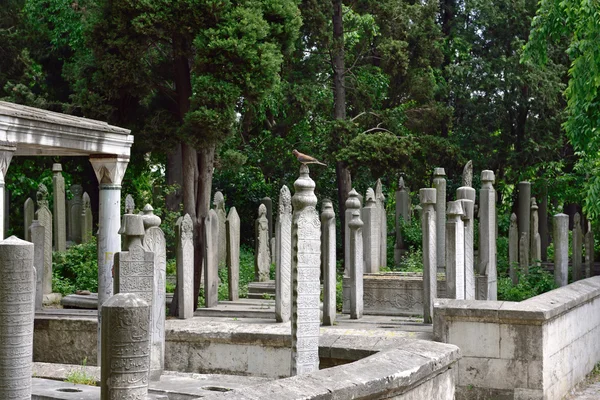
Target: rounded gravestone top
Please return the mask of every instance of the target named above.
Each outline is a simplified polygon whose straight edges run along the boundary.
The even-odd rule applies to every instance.
[[[309,175],[309,167],[305,164],[300,165],[299,178],[294,183],[295,193],[292,198],[292,202],[295,208],[302,209],[306,207],[314,207],[317,203],[317,199],[314,193],[314,190],[316,186],[314,182]]]
[[[62,170],[62,165],[59,163],[54,163],[52,167],[52,172],[61,172]]]
[[[440,167],[436,167],[438,168],[434,168],[434,177],[437,177],[446,176],[445,169]]]
[[[436,203],[437,195],[437,190],[434,188],[421,188],[419,191],[420,203],[423,204],[434,204]]]
[[[399,179],[399,185],[398,183],[399,190],[401,190],[405,189],[405,183],[403,178],[402,175]]]
[[[348,209],[359,209],[361,205],[361,204],[358,193],[354,188],[349,192],[348,198],[345,203],[345,208]]]
[[[452,201],[448,202],[447,213],[448,216],[459,216],[463,215],[462,202],[459,200],[455,201]]]
[[[285,185],[283,185],[280,190],[279,201],[279,214],[291,214],[292,210],[291,201],[292,197],[289,188]]]
[[[160,217],[156,216],[153,212],[153,208],[150,204],[146,204],[143,209],[143,216],[142,214],[143,220],[143,225],[145,229],[148,229],[152,227],[156,227],[160,225],[161,221]]]
[[[362,220],[360,218],[360,211],[356,210],[352,212],[352,217],[348,224],[349,228],[352,229],[357,229],[363,226],[364,224]]]
[[[366,198],[367,204],[370,200],[375,201],[375,193],[373,189],[372,188],[368,188],[366,192]]]
[[[476,195],[476,191],[474,188],[467,186],[462,186],[457,189],[456,194],[457,199],[468,199],[474,201],[475,201]]]
[[[149,304],[138,295],[134,293],[118,293],[107,300],[103,303],[102,307],[103,309],[108,308],[149,308]]]
[[[33,243],[23,240],[14,235],[13,235],[8,238],[1,241],[0,240],[0,245],[5,246],[20,246],[29,245],[33,246]],[[34,222],[36,221],[38,220],[34,220]]]
[[[224,205],[224,196],[222,192],[220,191],[215,192],[212,204],[218,207],[221,205],[225,206]]]
[[[573,218],[574,220],[574,224],[579,225],[581,221],[581,217],[579,213],[575,213],[575,214]]]
[[[323,221],[327,221],[333,219],[335,216],[335,214],[332,203],[330,199],[323,199],[322,203],[322,207],[321,220]]]
[[[513,222],[516,223],[517,221],[517,217],[515,213],[512,213],[510,218],[510,222],[513,223]]]
[[[495,176],[493,171],[491,170],[483,170],[481,173],[481,180],[482,182],[486,182],[493,183],[495,180]]]
[[[142,236],[145,234],[144,225],[144,217],[140,215],[129,214],[125,214],[123,217],[123,222],[124,228],[122,233],[128,236]]]
[[[259,217],[266,216],[266,211],[267,213],[266,206],[264,204],[260,204],[259,207],[258,211],[258,215]]]

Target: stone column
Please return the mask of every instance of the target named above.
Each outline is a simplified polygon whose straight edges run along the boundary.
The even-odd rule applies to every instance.
[[[568,246],[569,242],[568,238],[569,222],[569,216],[565,214],[560,213],[554,216],[553,221],[554,261],[554,272],[555,282],[558,287],[566,286],[568,283]]]
[[[421,228],[422,226],[423,270],[423,301],[424,311],[423,313],[424,323],[431,324],[433,315],[433,308],[434,300],[437,296],[437,244],[436,237],[437,231],[436,226],[437,220],[435,208],[437,198],[437,191],[433,188],[422,188],[419,192],[422,211]]]
[[[446,277],[447,297],[453,299],[465,299],[465,276],[464,253],[464,224],[462,218],[463,214],[461,200],[448,202],[446,229]]]
[[[82,238],[82,243],[87,243],[91,241],[93,234],[93,217],[91,207],[91,203],[89,195],[85,191],[82,198],[81,230]]]
[[[82,206],[83,200],[82,198],[83,190],[82,186],[78,184],[75,184],[70,187],[73,197],[69,203],[69,212],[70,236],[72,241],[76,243],[81,243],[82,234],[81,229],[81,220]]]
[[[272,208],[273,210],[272,203],[272,199],[268,197],[265,197],[261,199],[261,204],[265,205],[266,211],[266,216],[268,223],[268,243],[270,243],[270,240],[273,236],[273,223]]]
[[[363,312],[363,272],[364,274],[362,231],[363,223],[360,218],[360,212],[354,211],[349,224],[350,232],[350,292],[350,319],[358,319],[362,318]]]
[[[39,221],[39,223],[45,227],[44,267],[43,277],[44,276],[43,286],[44,294],[48,294],[52,293],[52,238],[53,232],[52,215],[48,207],[48,191],[45,185],[39,183],[36,195],[38,205],[38,209],[35,214],[35,218]]]
[[[229,213],[226,223],[226,236],[227,254],[226,261],[228,276],[228,297],[230,301],[237,301],[239,298],[239,293],[240,245],[240,219],[235,207],[231,207]],[[192,277],[193,275],[193,267],[192,269]]]
[[[179,303],[178,310],[178,318],[183,319],[193,318],[195,305],[194,284],[194,256],[193,233],[193,223],[188,213],[177,220],[176,227],[176,234],[177,238],[176,247],[177,282],[178,298]]]
[[[379,211],[379,219],[380,223],[379,230],[379,239],[378,243],[380,248],[379,255],[379,263],[378,267],[385,268],[387,267],[387,213],[385,205],[385,197],[383,193],[382,187],[382,183],[380,179],[378,179],[376,184],[375,193],[375,197],[377,208]],[[373,272],[379,272],[379,268],[378,269]]]
[[[98,348],[98,362],[101,363],[101,308],[103,303],[113,295],[113,279],[112,272],[115,254],[121,251],[120,222],[121,182],[130,159],[122,157],[113,157],[91,156],[90,161],[99,183],[99,212],[97,244],[98,248]]]
[[[0,399],[15,400],[31,400],[34,317],[34,270],[33,266],[34,248],[33,244],[12,236],[0,242]]]
[[[480,192],[480,222],[479,226],[480,232],[479,239],[480,243],[479,248],[479,275],[487,275],[487,300],[497,300],[497,275],[496,252],[496,194],[493,185],[495,179],[493,171],[489,170],[483,170],[481,176],[482,186]]]
[[[344,276],[349,277],[349,271],[348,267],[350,258],[350,229],[348,224],[352,217],[352,213],[356,210],[360,211],[362,204],[358,193],[354,188],[348,193],[348,198],[345,203],[345,215],[344,248]]]
[[[585,254],[586,269],[585,267],[586,273],[586,279],[594,275],[594,236],[591,224],[592,223],[588,222],[588,229],[586,233],[584,239],[586,256]]]
[[[543,262],[547,261],[547,249],[549,244],[548,223],[548,204],[547,185],[544,181],[542,188],[539,205],[538,216],[539,214],[539,231],[540,235],[541,255],[541,259]]]
[[[404,250],[404,244],[401,232],[403,223],[409,223],[411,218],[410,213],[410,206],[409,189],[405,185],[403,177],[400,177],[399,182],[398,189],[396,192],[396,211],[395,215],[396,227],[396,236],[394,258],[396,266],[399,265],[401,256]]]
[[[362,221],[364,224],[362,230],[364,250],[364,273],[378,273],[381,259],[381,245],[380,247],[381,231],[382,227],[380,223],[381,219],[380,217],[381,213],[376,204],[375,194],[372,188],[368,188],[366,195],[366,204],[362,211]]]
[[[519,263],[521,272],[525,275],[527,275],[529,271],[528,270],[530,257],[529,252],[529,236],[526,232],[522,232],[519,241]]]
[[[315,184],[309,175],[309,167],[303,163],[300,168],[300,177],[294,182],[295,193],[292,199],[293,208],[292,233],[292,310],[291,323],[292,329],[291,376],[319,370],[320,301],[320,223],[319,216],[315,208],[317,199],[314,193]]]
[[[153,213],[153,207],[148,204],[143,208],[143,220],[145,232],[143,240],[143,248],[148,252],[154,253],[154,279],[152,305],[151,354],[150,379],[155,381],[160,379],[161,374],[164,369],[165,347],[165,321],[166,299],[166,241],[164,233],[160,227],[161,219]]]
[[[276,257],[275,261],[276,267],[276,292],[275,313],[277,322],[289,322],[291,311],[291,245],[292,213],[291,194],[287,186],[284,185],[280,190],[277,219],[275,223],[276,248],[275,253]]]
[[[150,333],[147,329],[150,322],[150,305],[141,297],[133,293],[119,293],[107,300],[103,306],[103,319],[101,327],[102,336],[101,371],[101,400],[130,399],[146,399],[148,392],[148,380],[150,361],[149,353],[150,341]]]
[[[444,168],[435,168],[434,171],[433,186],[436,190],[436,204],[435,208],[436,214],[436,241],[437,239],[436,250],[437,264],[438,272],[445,272],[445,246],[446,242],[445,238],[446,226],[446,181],[445,176],[446,176]]]
[[[214,210],[210,210],[204,221],[204,243],[205,247],[204,252],[204,267],[205,277],[204,281],[205,295],[205,307],[208,308],[216,307],[218,304],[218,286],[219,282],[218,271],[218,248],[219,226],[218,216]]]
[[[522,233],[525,232],[529,237],[530,231],[530,211],[531,187],[531,183],[526,181],[518,183],[518,211],[517,215],[518,217],[519,237],[522,237]]]
[[[583,236],[583,232],[581,226],[581,217],[579,213],[574,214],[574,222],[572,234],[572,281],[574,282],[581,279],[585,278],[584,273],[582,266],[582,258]]]
[[[476,194],[475,189],[469,186],[464,186],[457,189],[457,199],[461,201],[461,205],[464,213],[462,217],[464,224],[464,260],[465,268],[464,277],[465,299],[472,300],[476,298],[474,250],[474,210]],[[468,179],[466,183],[472,182],[472,174],[469,181]],[[465,182],[465,176],[463,172],[463,184]],[[466,178],[470,178],[468,174]]]
[[[6,225],[5,220],[5,180],[6,174],[16,148],[15,144],[10,142],[4,142],[0,141],[0,211],[3,215],[0,215],[0,240],[4,239]]]
[[[334,326],[336,315],[336,236],[335,215],[332,203],[330,199],[324,199],[322,203],[321,222],[321,262],[323,273],[323,325]]]
[[[509,275],[511,278],[513,285],[518,285],[518,280],[517,267],[519,264],[519,234],[518,229],[517,218],[516,214],[512,213],[510,218],[509,235]]]
[[[34,202],[31,198],[27,198],[24,204],[24,239],[27,241],[31,241],[29,229],[35,217],[35,209]]]
[[[255,238],[256,242],[255,251],[255,279],[260,282],[265,282],[270,280],[270,266],[271,262],[270,249],[270,241],[268,227],[268,220],[266,216],[267,210],[265,204],[260,204],[258,212],[258,217],[255,222]]]
[[[219,268],[225,268],[226,264],[226,221],[227,217],[225,207],[225,203],[223,194],[219,191],[217,191],[214,196],[213,204],[218,218],[219,226],[218,249],[218,258]]]
[[[35,302],[35,310],[42,310],[43,306],[43,299],[44,291],[43,293],[44,277],[44,263],[45,241],[45,228],[38,220],[34,220],[29,228],[31,241],[34,245],[33,265],[36,271],[36,279]]]
[[[530,213],[531,222],[530,220],[530,227],[531,231],[530,236],[530,255],[531,265],[539,265],[541,258],[541,239],[539,231],[539,227],[538,206],[536,202],[536,198],[532,196],[531,200]]]
[[[62,174],[62,167],[60,163],[55,163],[52,168],[53,176],[53,210],[54,224],[53,222],[54,231],[55,251],[66,251],[66,224],[65,201],[65,183]]]

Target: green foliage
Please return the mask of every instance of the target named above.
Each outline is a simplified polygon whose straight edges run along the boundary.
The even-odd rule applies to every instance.
[[[521,301],[538,295],[547,292],[556,288],[553,275],[539,266],[529,266],[529,272],[525,274],[516,266],[519,281],[517,285],[513,285],[512,280],[508,277],[498,277],[498,300],[513,301]]]
[[[89,243],[72,246],[64,252],[53,252],[53,277],[52,281],[53,291],[65,295],[71,294],[78,290],[88,290],[91,292],[97,292],[98,286],[97,247],[95,237]]]
[[[70,383],[77,384],[81,384],[85,385],[96,386],[96,382],[95,378],[87,373],[84,369],[87,363],[87,357],[82,362],[82,368],[76,369],[71,370],[66,376],[65,381]]]
[[[398,268],[398,270],[405,272],[423,272],[423,254],[421,248],[414,248],[407,253],[402,259]]]

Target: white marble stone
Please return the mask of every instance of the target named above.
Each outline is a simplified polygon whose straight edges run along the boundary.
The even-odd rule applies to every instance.
[[[218,256],[219,268],[226,268],[226,223],[227,217],[225,207],[225,201],[222,192],[217,191],[214,196],[213,202],[214,208],[217,214],[219,225],[218,250]]]
[[[35,206],[34,202],[31,198],[27,198],[24,204],[24,239],[27,241],[31,241],[29,229],[35,217]]]
[[[436,247],[437,267],[439,272],[443,272],[445,268],[445,246],[446,242],[445,238],[446,226],[446,181],[445,176],[446,176],[444,168],[435,168],[433,175],[433,186],[436,190],[436,203],[435,207],[436,217],[436,239],[437,243]]]
[[[321,222],[321,266],[323,277],[323,325],[331,326],[335,325],[336,313],[336,235],[335,214],[331,200],[325,198],[322,203]]]
[[[48,191],[45,185],[39,184],[36,196],[37,198],[38,208],[35,214],[35,218],[45,227],[44,260],[44,280],[43,286],[44,294],[48,294],[52,293],[52,240],[53,232],[52,215],[48,207]]]
[[[179,304],[178,317],[181,319],[187,319],[193,317],[195,307],[194,284],[194,256],[193,233],[193,223],[188,213],[184,216],[179,218],[177,222],[177,246],[176,253],[178,298]]]
[[[350,272],[350,319],[358,319],[362,318],[364,309],[363,288],[364,259],[363,252],[363,236],[362,231],[363,223],[360,218],[360,213],[357,211],[353,211],[352,218],[349,222],[350,234],[350,264],[349,268]]]
[[[219,226],[218,216],[214,210],[210,210],[207,217],[204,220],[204,269],[205,307],[208,308],[216,307],[218,304],[218,286],[219,282],[218,271],[218,248]]]
[[[240,258],[240,219],[235,207],[231,207],[227,218],[226,225],[227,256],[226,260],[228,276],[228,297],[230,301],[235,301],[239,299],[239,280]]]
[[[271,262],[270,249],[270,243],[268,225],[268,220],[266,216],[267,211],[265,205],[262,204],[259,206],[258,217],[255,222],[255,231],[256,233],[255,238],[256,242],[255,251],[255,276],[258,282],[265,282],[270,280],[270,266]]]
[[[461,217],[464,215],[461,200],[448,202],[446,229],[446,274],[447,294],[448,298],[457,299],[465,299],[465,262],[464,251],[465,247],[464,234],[464,223]]]
[[[464,224],[464,261],[465,265],[464,274],[465,300],[472,300],[476,298],[475,262],[474,253],[474,209],[476,194],[475,189],[469,186],[464,186],[457,189],[457,199],[461,201],[462,208],[464,213],[462,217]],[[468,170],[465,182],[465,175],[463,172],[463,183],[469,183]],[[472,170],[470,178],[472,182]]]
[[[349,272],[348,268],[350,256],[350,232],[348,224],[351,219],[354,210],[361,210],[362,202],[357,191],[353,188],[349,193],[347,199],[345,203],[345,219],[344,242],[344,276],[349,276]]]
[[[280,190],[277,219],[275,223],[275,251],[276,257],[275,261],[276,267],[276,285],[275,314],[277,322],[289,322],[291,311],[291,243],[292,213],[291,194],[287,186],[284,185]]]
[[[568,249],[569,242],[568,235],[568,230],[569,216],[561,213],[554,216],[553,221],[554,261],[554,276],[556,285],[560,287],[568,285],[568,256],[569,258]]]
[[[53,212],[54,221],[53,223],[54,231],[55,251],[66,251],[66,221],[65,198],[65,182],[62,173],[62,167],[60,163],[55,163],[52,168],[53,174]]]
[[[479,228],[479,274],[487,276],[488,284],[486,299],[477,298],[481,300],[497,300],[497,288],[496,233],[496,193],[493,184],[495,177],[493,171],[489,170],[484,170],[481,174],[481,178],[482,186],[480,190],[480,202],[479,213],[480,217]]]
[[[44,281],[44,267],[45,235],[45,228],[38,220],[34,220],[29,228],[31,241],[34,245],[33,263],[36,273],[35,310],[42,310],[43,306],[44,288],[43,289]]]
[[[424,323],[432,324],[434,300],[437,294],[437,243],[436,236],[437,232],[436,225],[437,221],[435,207],[437,199],[437,192],[435,188],[422,188],[419,193],[422,210],[421,223],[422,230],[423,266],[423,315]]]

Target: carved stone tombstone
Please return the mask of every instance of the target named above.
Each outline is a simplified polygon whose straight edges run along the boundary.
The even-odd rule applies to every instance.
[[[65,199],[65,183],[62,174],[62,167],[60,163],[55,163],[52,168],[53,176],[53,211],[54,221],[53,225],[54,229],[55,251],[66,251],[66,222]]]
[[[204,270],[205,274],[204,278],[205,298],[205,307],[208,308],[216,307],[218,304],[218,286],[219,282],[218,271],[218,248],[219,226],[218,216],[214,210],[210,210],[204,221]]]
[[[378,267],[387,268],[387,213],[385,205],[385,197],[383,193],[382,184],[381,180],[378,178],[376,185],[375,192],[375,196],[377,207],[379,211],[379,244],[379,263]]]
[[[332,203],[330,199],[324,199],[322,204],[321,221],[321,261],[323,272],[323,325],[334,326],[336,315],[336,238],[335,215]]]
[[[213,202],[214,208],[217,214],[219,225],[218,250],[218,260],[219,268],[225,268],[226,264],[226,221],[227,217],[225,209],[225,201],[222,192],[217,191],[214,196]]]
[[[227,218],[226,225],[227,253],[226,264],[227,264],[229,297],[228,297],[230,301],[235,301],[239,299],[239,289],[240,249],[240,219],[235,207],[231,207]]]
[[[436,203],[435,207],[436,215],[436,237],[437,243],[436,247],[437,267],[439,272],[443,272],[445,269],[445,247],[446,241],[445,237],[446,227],[446,181],[445,176],[446,176],[444,168],[434,168],[433,186],[436,190]]]
[[[89,195],[85,192],[82,198],[82,208],[81,223],[82,243],[87,243],[91,241],[93,233],[93,217],[91,207],[91,203]]]
[[[31,198],[27,198],[24,204],[24,239],[27,241],[31,241],[29,229],[35,217],[35,207],[34,202]]]
[[[554,274],[555,282],[558,287],[566,286],[568,283],[568,246],[569,242],[568,238],[569,222],[569,216],[565,214],[559,213],[553,217],[553,229],[554,253]]]
[[[464,285],[465,281],[464,248],[464,223],[462,219],[463,213],[461,200],[448,202],[446,230],[446,284],[447,288],[446,293],[449,299],[465,299],[465,289]]]
[[[81,185],[74,184],[70,187],[73,197],[69,203],[69,221],[71,236],[71,240],[77,243],[81,243],[81,224],[82,204],[83,200],[82,199],[83,189]]]
[[[531,228],[530,237],[530,251],[529,249],[530,263],[532,265],[539,265],[541,258],[541,237],[539,231],[539,225],[538,206],[535,197],[531,197],[530,214],[530,230]]]
[[[349,272],[348,268],[350,256],[350,230],[348,225],[352,217],[354,210],[360,211],[362,204],[358,193],[354,188],[348,193],[348,198],[345,203],[345,219],[344,242],[344,276],[349,276]]]
[[[193,223],[188,213],[184,216],[179,218],[176,225],[177,240],[176,255],[178,300],[179,302],[178,317],[181,319],[187,319],[193,317],[195,305],[194,287],[194,257],[193,234]]]
[[[529,258],[530,260],[529,251],[529,236],[526,232],[522,232],[519,241],[519,259],[520,269],[523,274],[527,275],[529,271]]]
[[[509,235],[509,274],[514,285],[518,285],[518,280],[517,267],[519,264],[519,235],[517,221],[517,216],[513,212],[510,218]]]
[[[261,199],[261,204],[265,205],[266,211],[266,217],[268,221],[268,234],[269,242],[270,244],[270,240],[273,236],[273,214],[272,216],[273,204],[272,199],[268,197],[265,197]]]
[[[472,160],[469,160],[465,165],[463,169],[462,180],[462,186],[465,187],[472,187],[473,175],[473,165]]]
[[[422,211],[421,219],[422,235],[423,261],[423,305],[424,309],[423,313],[424,323],[428,324],[432,323],[434,299],[437,297],[437,242],[436,237],[437,231],[436,227],[437,219],[435,210],[437,191],[433,188],[422,188],[419,192]]]
[[[518,218],[519,236],[521,238],[523,232],[527,233],[529,238],[530,232],[530,217],[531,209],[530,205],[531,199],[531,183],[524,181],[519,183],[518,184],[518,210],[517,214]]]
[[[350,319],[358,319],[362,318],[364,308],[363,295],[363,279],[364,267],[363,244],[363,236],[361,231],[363,224],[358,211],[354,211],[351,219],[349,223],[350,233],[350,306]]]
[[[34,245],[16,237],[12,236],[0,242],[0,399],[28,400],[31,398],[34,316],[34,270],[33,265]]]
[[[38,220],[34,220],[29,228],[31,241],[34,245],[33,265],[36,271],[35,307],[36,310],[42,310],[43,306],[43,302],[44,266],[45,236],[45,228]]]
[[[287,186],[284,185],[280,190],[277,219],[275,223],[276,251],[275,250],[276,257],[275,261],[276,267],[276,294],[275,313],[277,322],[285,322],[289,321],[291,312],[291,241],[292,213],[291,194]]]
[[[479,274],[487,276],[487,294],[485,299],[477,298],[480,300],[497,300],[497,272],[496,249],[496,193],[493,184],[495,177],[493,171],[489,170],[483,170],[481,176],[482,186],[480,190],[480,207],[479,212],[480,216],[479,231]]]
[[[588,221],[588,228],[584,238],[585,248],[585,259],[586,265],[585,269],[586,279],[594,275],[594,235],[592,229],[591,223]]]
[[[108,299],[102,306],[103,319],[101,325],[101,400],[147,399],[148,390],[148,379],[150,363],[150,356],[149,352],[151,335],[148,329],[150,322],[150,306],[140,295],[133,293],[119,293]]]
[[[396,212],[395,216],[396,226],[395,228],[396,232],[396,238],[394,250],[394,259],[397,266],[400,262],[400,259],[404,250],[404,243],[401,232],[401,227],[403,223],[409,223],[411,218],[409,190],[405,185],[403,177],[399,177],[399,182],[398,189],[396,192]]]
[[[381,248],[380,244],[381,236],[381,211],[376,204],[375,193],[372,188],[368,188],[366,195],[366,202],[365,206],[362,210],[362,221],[364,225],[361,230],[362,230],[364,250],[364,273],[378,273],[381,260]]]
[[[464,266],[465,264],[464,274],[465,300],[474,300],[476,297],[475,270],[474,245],[474,210],[476,194],[475,189],[469,186],[463,186],[457,189],[457,199],[461,201],[462,208],[464,213],[462,217],[464,224]],[[463,173],[463,184],[469,183],[469,177]],[[472,170],[470,180],[472,181]],[[467,164],[466,169],[469,164]]]
[[[164,233],[160,227],[161,219],[153,213],[153,209],[148,203],[143,210],[143,220],[145,232],[143,240],[143,246],[145,251],[154,253],[154,278],[152,308],[151,351],[150,380],[159,380],[164,369],[165,347],[165,321],[166,299],[166,242]]]
[[[582,262],[583,234],[581,226],[581,217],[579,213],[574,214],[574,221],[572,235],[572,282],[585,278]]]
[[[291,376],[298,375],[319,370],[320,301],[320,223],[319,216],[315,208],[317,199],[314,193],[315,184],[309,175],[309,167],[303,163],[300,168],[300,177],[294,182],[295,193],[292,199],[293,207],[292,234],[292,291],[293,295],[291,324],[292,328],[292,354]]]
[[[266,216],[267,210],[264,204],[259,205],[258,217],[255,223],[256,240],[255,261],[255,276],[257,281],[262,282],[270,281],[270,265],[271,261],[270,252],[270,244],[268,226],[268,220]]]
[[[125,200],[125,214],[133,214],[135,211],[135,203],[133,197],[129,194],[127,194]]]
[[[35,218],[44,226],[45,230],[44,266],[44,284],[43,286],[44,294],[48,294],[52,293],[52,247],[53,239],[52,241],[53,230],[52,215],[48,207],[48,190],[44,184],[40,184],[36,195],[37,199],[38,209],[35,214]]]

